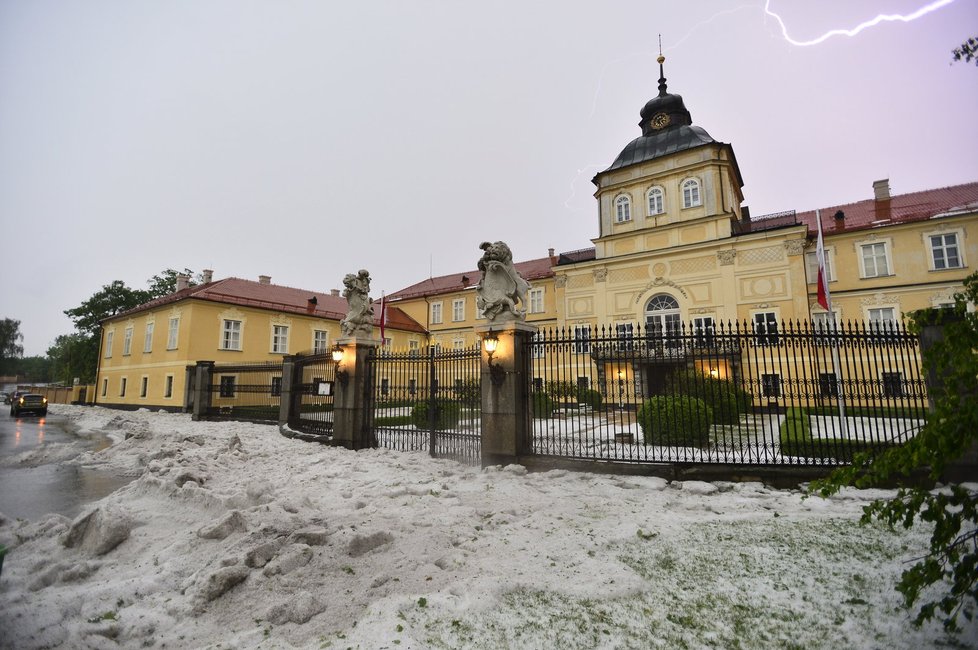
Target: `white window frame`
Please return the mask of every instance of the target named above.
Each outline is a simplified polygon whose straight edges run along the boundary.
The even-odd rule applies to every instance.
[[[152,353],[152,348],[153,338],[155,326],[155,322],[147,322],[145,327],[144,344],[144,353]]]
[[[878,240],[874,241],[858,242],[857,249],[861,274],[860,278],[867,279],[892,276],[893,274],[892,269],[891,248],[889,240]],[[872,271],[867,266],[867,249],[874,249],[871,259],[873,260]],[[878,247],[882,247],[882,257],[875,252]],[[882,265],[886,267],[881,272],[879,259],[882,259]]]
[[[148,396],[149,386],[149,378],[146,374],[141,376],[139,399],[144,399]]]
[[[630,197],[624,194],[616,196],[614,201],[615,223],[625,223],[631,221]]]
[[[442,324],[443,320],[443,303],[440,301],[431,303],[430,308],[430,320],[431,324]]]
[[[695,178],[688,178],[681,183],[681,191],[683,199],[683,209],[697,207],[702,205],[702,194],[700,181]]]
[[[816,284],[818,276],[818,268],[817,251],[810,251],[805,253],[805,260],[807,280],[808,284]],[[832,247],[825,247],[825,268],[828,282],[834,282],[836,279],[834,272],[834,251]]]
[[[416,356],[420,354],[420,342],[416,339],[412,339],[408,341],[409,353],[412,356]]]
[[[545,293],[544,288],[531,288],[528,293],[528,305],[530,313],[543,313],[545,310]]]
[[[242,351],[243,320],[240,320],[223,318],[222,320],[220,350]]]
[[[545,358],[545,343],[546,339],[542,330],[538,330],[532,337],[531,352],[531,358],[538,359]]]
[[[591,347],[590,338],[591,340],[591,326],[586,323],[581,325],[574,325],[573,329],[574,337],[573,352],[576,354],[589,354]]]
[[[773,345],[778,343],[780,330],[778,315],[776,311],[765,310],[753,312],[751,316],[757,341],[759,345]]]
[[[329,350],[329,334],[328,330],[313,329],[312,347],[314,354],[323,354]]]
[[[928,257],[930,270],[937,271],[964,269],[966,265],[964,258],[964,247],[960,244],[963,238],[960,231],[948,231],[946,232],[932,232],[924,234],[928,249]],[[952,266],[948,264],[948,251],[952,247],[958,264]],[[955,238],[953,244],[948,244],[945,240],[938,244],[934,240],[939,238],[943,240],[949,237]],[[939,250],[941,254],[940,265],[937,256]]]
[[[716,322],[714,316],[701,316],[699,317],[694,317],[692,321],[693,326],[694,342],[697,347],[713,347],[716,343]]]
[[[273,324],[271,332],[271,353],[276,354],[288,354],[289,348],[289,325]]]
[[[884,306],[866,307],[866,322],[869,328],[874,331],[883,331],[883,332],[895,330],[899,323],[899,308],[893,305],[882,305]],[[884,313],[889,311],[889,314]]]
[[[465,298],[458,299],[454,299],[452,303],[452,310],[453,308],[452,319],[453,322],[460,322],[465,320]]]
[[[112,358],[114,338],[114,330],[110,330],[106,332],[104,358],[108,359]]]
[[[180,317],[171,317],[168,321],[168,329],[167,350],[175,350],[178,346],[178,342],[180,321]]]
[[[133,333],[133,326],[125,327],[124,333],[123,352],[123,356],[130,356],[131,352]]]
[[[237,387],[237,375],[231,374],[224,374],[219,375],[218,388],[218,399],[231,399],[236,397]],[[228,386],[230,387],[230,391],[225,391]]]
[[[665,190],[660,186],[653,186],[648,191],[646,196],[647,202],[648,216],[651,217],[665,213]]]
[[[461,350],[465,348],[465,342],[464,338],[459,337],[453,339],[453,350]]]
[[[167,374],[164,378],[164,382],[163,399],[173,399],[174,378],[174,374]]]

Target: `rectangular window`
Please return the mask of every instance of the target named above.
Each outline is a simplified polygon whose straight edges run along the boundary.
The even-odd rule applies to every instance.
[[[315,354],[321,354],[327,352],[329,344],[328,331],[322,330],[314,330],[313,337],[313,350]]]
[[[282,376],[276,377],[271,377],[271,396],[281,396],[282,390]]]
[[[897,398],[905,396],[902,374],[899,372],[882,372],[882,385],[884,398]]]
[[[122,377],[120,381],[120,397],[125,397],[126,393],[127,385],[127,377]]]
[[[816,252],[807,252],[805,255],[806,270],[807,280],[809,284],[813,284],[817,282],[818,274],[818,264]],[[829,250],[825,250],[825,267],[827,279],[830,282],[835,280],[832,263],[832,256]]]
[[[167,399],[172,398],[173,394],[173,385],[174,379],[173,375],[168,375],[165,377],[164,392],[163,397]]]
[[[221,375],[219,381],[219,396],[222,398],[233,398],[235,395],[236,381],[236,377],[232,375]]]
[[[242,321],[224,319],[222,327],[222,334],[221,349],[226,350],[241,350],[241,339]]]
[[[107,393],[108,383],[108,379],[104,377],[103,381],[101,395],[102,397],[106,397]]]
[[[114,331],[110,331],[106,333],[105,344],[105,349],[104,358],[112,358],[112,352],[114,336]]]
[[[532,289],[528,292],[529,312],[532,313],[543,313],[545,309],[544,300],[544,288],[538,288],[536,289]]]
[[[288,326],[274,325],[273,327],[272,344],[272,353],[288,354],[288,336],[289,330]]]
[[[819,388],[821,396],[832,397],[838,397],[838,381],[835,373],[821,373],[819,376]]]
[[[453,342],[453,349],[456,350],[461,350],[465,347],[465,343],[464,339],[454,339]]]
[[[574,328],[574,352],[578,354],[585,354],[590,353],[590,327],[586,325],[576,325]]]
[[[442,302],[431,303],[431,324],[442,324]]]
[[[590,378],[587,376],[577,376],[577,387],[579,391],[584,391],[590,389]]]
[[[167,350],[172,350],[177,349],[178,343],[178,336],[180,320],[179,318],[170,318],[168,324]]]
[[[770,399],[775,399],[781,397],[781,380],[779,374],[763,374],[761,377],[761,383],[762,395]]]
[[[693,319],[694,337],[694,344],[698,347],[713,347],[715,343],[715,326],[713,317],[698,317]]]
[[[146,326],[144,341],[144,353],[150,353],[152,350],[153,332],[154,334],[155,323],[150,322],[146,324]]]
[[[617,345],[617,350],[630,350],[634,349],[634,323],[618,323],[616,326],[616,336],[618,340]]]
[[[131,347],[133,332],[133,327],[127,327],[124,332],[124,337],[123,356],[129,356],[131,353]]]
[[[536,376],[533,380],[533,391],[539,393],[544,391],[544,379]]]
[[[465,299],[457,299],[453,301],[452,321],[456,322],[463,321],[465,320]]]
[[[412,396],[416,395],[417,391],[417,379],[409,379],[408,384],[408,394]]]
[[[753,315],[754,330],[757,335],[756,341],[758,345],[776,345],[778,342],[778,326],[775,312],[758,312]]]
[[[890,275],[889,271],[886,252],[886,244],[881,242],[861,245],[861,251],[864,273],[863,278],[869,278],[885,276]]]
[[[418,356],[420,353],[420,344],[418,340],[409,340],[409,356]]]
[[[537,331],[533,336],[533,341],[531,347],[531,357],[535,359],[544,358],[545,354],[545,343],[544,345],[545,338],[542,331]]]
[[[935,270],[940,270],[954,268],[960,268],[962,265],[959,253],[956,233],[930,236],[931,250]]]
[[[148,377],[145,376],[141,378],[140,391],[140,397],[143,398],[147,397],[148,389]]]
[[[385,397],[389,396],[390,392],[390,380],[387,378],[381,378],[381,395]]]
[[[897,324],[895,308],[889,307],[883,308],[872,308],[868,309],[869,329],[875,334],[874,339],[878,341],[893,333],[897,330]]]

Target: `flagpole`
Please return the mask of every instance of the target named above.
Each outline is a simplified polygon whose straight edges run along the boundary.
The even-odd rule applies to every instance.
[[[845,412],[842,387],[843,383],[840,371],[841,363],[839,357],[837,334],[837,328],[828,284],[827,269],[820,210],[816,209],[816,217],[818,238],[817,243],[818,280],[817,289],[817,298],[820,305],[827,310],[832,353],[833,373],[836,379],[836,388],[837,406],[840,420],[839,422],[840,430],[847,430],[845,419]]]

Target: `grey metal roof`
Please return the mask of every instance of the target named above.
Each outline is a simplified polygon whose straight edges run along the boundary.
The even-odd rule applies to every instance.
[[[678,152],[717,142],[702,128],[694,125],[684,124],[656,132],[640,136],[628,144],[621,152],[609,168],[603,171],[610,171]]]

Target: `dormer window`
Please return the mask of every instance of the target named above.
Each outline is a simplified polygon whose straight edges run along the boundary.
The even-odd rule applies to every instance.
[[[682,183],[683,203],[683,207],[688,208],[701,205],[700,185],[698,180],[694,179],[688,179]]]
[[[664,213],[664,193],[662,188],[657,186],[651,188],[648,192],[648,216],[652,216]]]
[[[621,223],[626,222],[631,220],[630,209],[630,201],[628,197],[624,195],[620,195],[615,199],[616,222]]]

